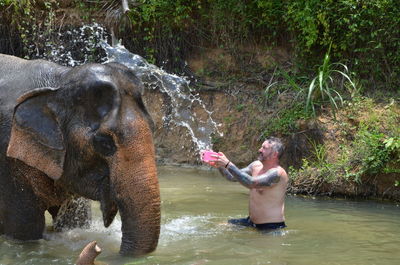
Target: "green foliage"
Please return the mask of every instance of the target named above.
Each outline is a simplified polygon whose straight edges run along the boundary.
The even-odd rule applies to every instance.
[[[400,138],[390,137],[386,139],[382,142],[385,144],[385,148],[393,152],[399,152],[400,150]]]
[[[20,40],[22,44],[24,52],[26,58],[29,58],[31,54],[37,53],[34,47],[41,46],[49,46],[51,41],[47,36],[51,35],[54,31],[55,10],[58,6],[57,2],[49,1],[43,1],[43,10],[35,9],[36,0],[28,1],[29,0],[21,1],[14,0],[4,1],[0,1],[0,6],[5,6],[4,13],[0,12],[0,16],[10,17],[11,25],[18,31]]]
[[[292,90],[298,92],[302,92],[304,84],[304,81],[308,79],[308,78],[303,76],[293,75],[289,73],[283,69],[278,69],[278,73],[277,75],[278,77],[282,76],[286,83],[280,84],[280,88]],[[266,88],[264,92],[267,99],[269,99],[270,98],[274,87],[277,87],[278,82],[275,82],[266,87]]]
[[[348,69],[346,65],[339,63],[330,63],[330,54],[331,46],[330,46],[324,58],[322,65],[318,69],[317,75],[311,82],[308,88],[306,103],[306,109],[311,108],[315,116],[315,110],[314,105],[323,105],[327,101],[329,102],[334,115],[335,115],[335,111],[339,108],[338,103],[343,106],[343,99],[341,94],[335,87],[340,83],[338,79],[333,75],[338,75],[347,81],[350,85],[351,91],[355,91],[356,89],[355,85],[347,73],[348,73]],[[344,69],[344,71],[338,70],[338,66]]]
[[[174,0],[141,0],[139,4],[135,8],[131,8],[128,14],[129,20],[131,24],[130,29],[131,41],[142,47],[142,51],[147,60],[155,64],[158,56],[161,61],[170,60],[172,65],[176,65],[176,61],[180,59],[180,50],[184,48],[182,44],[184,40],[180,39],[181,34],[194,26],[195,13],[202,8],[202,1],[198,0],[194,1]],[[160,53],[168,57],[160,58]],[[125,36],[126,39],[130,36]],[[162,62],[157,63],[162,65]]]
[[[363,175],[376,175],[386,173],[400,173],[398,166],[400,151],[400,141],[399,137],[388,137],[384,134],[372,129],[368,129],[368,127],[361,127],[357,134],[352,146],[352,155],[349,159],[349,163],[353,166],[353,172],[347,175],[349,177],[353,177],[356,181],[360,182]],[[397,162],[397,166],[393,167],[390,165],[396,165]]]
[[[310,140],[312,156],[303,160],[303,164],[301,168],[297,170],[293,169],[294,176],[306,176],[307,174],[324,179],[326,181],[332,181],[338,178],[342,178],[360,183],[364,176],[378,176],[383,177],[388,173],[400,174],[400,133],[398,124],[399,118],[399,110],[395,102],[384,105],[377,106],[377,103],[368,98],[357,98],[348,106],[346,111],[341,110],[341,113],[347,113],[353,122],[356,121],[357,125],[346,123],[343,115],[340,122],[336,122],[340,131],[352,130],[349,141],[343,143],[333,152],[327,150],[327,146],[323,144],[318,144]],[[400,180],[396,180],[394,185],[400,185]]]
[[[316,165],[317,166],[325,166],[327,157],[327,151],[326,147],[322,144],[319,144],[312,140],[310,140],[310,142],[313,148],[312,151]]]
[[[315,63],[321,59],[321,50],[327,50],[332,45],[331,55],[335,61],[340,61],[351,67],[363,81],[363,85],[380,84],[388,85],[393,89],[397,89],[400,82],[398,76],[400,72],[400,38],[399,34],[400,22],[400,2],[396,0],[372,0],[368,1],[350,0],[289,0],[285,1],[271,0],[256,0],[252,1],[236,0],[173,1],[169,0],[141,0],[139,6],[130,10],[130,18],[138,36],[146,45],[154,47],[156,41],[169,39],[171,35],[177,36],[183,32],[190,35],[190,39],[180,43],[182,50],[188,43],[194,46],[211,44],[238,53],[238,47],[250,42],[267,43],[287,43],[291,40],[291,45],[295,48],[298,66],[305,72],[312,70]],[[146,51],[153,57],[157,56],[157,49]]]
[[[355,147],[353,155],[353,162],[360,162],[361,168],[355,175],[361,175],[365,173],[370,174],[377,174],[382,172],[386,164],[389,160],[390,150],[386,148],[383,142],[385,135],[376,131],[370,131],[366,129],[362,128],[358,133],[355,140],[354,145]]]
[[[360,110],[367,115],[359,123],[357,131],[351,144],[351,154],[349,157],[349,164],[352,165],[352,172],[348,175],[358,180],[364,175],[376,175],[384,173],[400,173],[400,130],[398,125],[399,119],[399,110],[397,104],[394,100],[384,106],[380,106],[380,110],[376,111],[371,111],[378,106],[374,101],[366,98],[362,98],[355,101],[349,109],[352,116],[357,116],[356,109]]]
[[[321,50],[327,49],[332,44],[332,58],[350,66],[366,84],[379,82],[397,89],[399,84],[400,60],[400,38],[399,34],[400,22],[400,2],[396,0],[372,0],[368,1],[350,0],[289,0],[285,1],[273,0],[256,0],[252,1],[238,0],[197,0],[193,1],[177,0],[139,0],[135,6],[131,8],[128,15],[134,37],[141,42],[150,61],[155,62],[162,52],[172,54],[171,60],[176,60],[188,44],[195,46],[203,43],[233,50],[247,42],[278,43],[283,39],[286,43],[289,36],[298,58],[297,64],[306,72],[312,69],[314,64],[320,59]],[[23,15],[30,16],[34,1],[0,0],[0,6],[5,7],[13,6],[16,17],[20,20],[19,24],[23,25]],[[75,1],[76,6],[88,17],[96,8],[101,9],[102,1]],[[181,36],[189,36],[186,40],[177,40]],[[27,24],[33,25],[31,19],[26,19]],[[44,1],[49,4],[55,1]],[[161,44],[161,40],[167,41]]]
[[[326,53],[322,64],[318,68],[317,74],[312,80],[309,85],[306,86],[307,77],[294,75],[290,74],[283,69],[278,69],[278,75],[282,76],[286,82],[285,84],[279,84],[275,82],[267,86],[264,92],[266,100],[270,100],[273,94],[276,89],[284,88],[297,92],[296,100],[300,101],[304,98],[305,113],[310,113],[311,111],[315,117],[316,113],[315,106],[325,106],[329,103],[334,116],[339,107],[343,105],[343,96],[346,92],[351,99],[358,94],[360,89],[356,87],[350,76],[347,66],[341,63],[331,63],[330,50],[332,49],[329,47]],[[344,90],[345,87],[347,91]]]
[[[0,0],[0,5],[1,7],[6,6],[10,6],[8,5],[14,4],[18,2],[17,0]]]
[[[376,87],[380,85],[395,90],[399,88],[400,60],[400,0],[371,0],[367,1],[353,0],[255,0],[251,1],[243,0],[138,0],[132,5],[128,15],[128,25],[120,24],[120,30],[124,31],[128,28],[132,29],[120,35],[131,42],[136,40],[135,47],[143,52],[150,61],[160,63],[169,59],[171,65],[176,65],[177,61],[185,60],[185,52],[194,47],[205,47],[214,46],[229,50],[236,58],[241,48],[250,43],[269,46],[273,43],[294,48],[296,63],[302,73],[311,74],[315,69],[315,64],[321,60],[323,55],[322,51],[332,47],[330,55],[333,61],[342,62],[351,68],[356,74],[362,85],[366,87]],[[0,0],[1,10],[12,10],[14,23],[19,25],[22,39],[26,39],[28,26],[36,25],[36,30],[44,25],[33,20],[32,6],[36,5],[36,1]],[[76,1],[75,5],[87,19],[107,3],[115,3],[119,1]],[[53,6],[56,1],[45,1],[46,7]]]
[[[297,170],[293,168],[291,170],[294,175],[294,179],[298,176],[304,175],[308,175],[323,179],[324,181],[331,182],[335,180],[340,169],[337,163],[330,163],[328,159],[328,152],[327,148],[324,144],[318,143],[309,138],[309,142],[312,146],[311,150],[312,156],[308,158],[304,158],[302,162],[303,162],[301,168]]]
[[[276,42],[276,37],[278,37],[282,27],[281,21],[284,14],[284,5],[282,1],[274,0],[257,0],[253,1],[235,0],[223,0],[211,1],[203,1],[204,6],[198,13],[203,25],[202,31],[206,34],[210,34],[211,40],[216,43],[222,48],[232,48],[236,45],[240,45],[249,40],[253,40],[256,35],[262,40],[267,40],[272,42]]]
[[[82,19],[87,21],[90,19],[90,15],[101,9],[100,1],[99,0],[95,1],[85,0],[87,1],[75,0],[74,0],[74,4],[76,9],[80,11],[81,17]]]
[[[394,167],[390,165],[400,165],[400,138],[399,136],[397,137],[386,137],[384,141],[383,141],[385,149],[389,151],[392,158],[391,163],[388,163],[389,165],[385,167],[384,171],[386,172],[384,173],[400,173],[400,168]]]
[[[296,102],[290,107],[281,109],[276,116],[268,120],[266,124],[262,125],[265,127],[262,134],[263,138],[265,138],[271,135],[289,135],[297,130],[297,125],[296,121],[302,119],[306,120],[306,119],[310,118],[311,114],[310,112],[306,111],[301,103]]]
[[[400,144],[400,139],[388,138],[382,133],[375,131],[370,131],[363,128],[357,134],[354,143],[349,147],[342,147],[337,159],[334,163],[327,161],[327,152],[326,147],[322,144],[311,143],[313,147],[312,150],[313,157],[303,160],[303,164],[299,171],[294,173],[297,175],[302,174],[308,174],[314,170],[318,170],[318,175],[328,181],[333,181],[339,177],[343,177],[347,179],[352,179],[360,184],[364,175],[377,175],[385,173],[400,173],[399,167],[391,167],[394,159],[399,163],[400,148],[396,147]]]
[[[245,109],[246,105],[244,104],[240,104],[236,105],[236,110],[239,112],[243,111]]]
[[[346,60],[358,74],[362,78],[369,81],[380,81],[397,89],[399,82],[398,75],[400,71],[400,40],[399,36],[400,20],[399,14],[400,10],[400,2],[396,0],[372,0],[368,1],[350,0],[307,0],[303,1],[291,0],[287,2],[287,15],[285,16],[287,25],[294,34],[297,53],[307,68],[310,63],[314,64],[321,47],[327,47],[332,43],[333,52],[337,60],[342,61]]]
[[[29,33],[36,30],[36,19],[33,14],[33,10],[32,1],[19,1],[13,0],[11,1],[3,1],[0,5],[7,6],[7,9],[11,10],[11,22],[17,29],[19,33],[23,46],[25,53],[27,53],[31,35]]]

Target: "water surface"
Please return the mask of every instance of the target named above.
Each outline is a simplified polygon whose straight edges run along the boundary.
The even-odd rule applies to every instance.
[[[43,240],[19,243],[0,236],[0,264],[73,264],[83,247],[92,240],[97,240],[103,251],[98,258],[99,264],[180,264],[184,265],[195,264],[268,264],[297,265],[330,264],[335,265],[400,264],[400,209],[398,205],[378,202],[320,199],[289,196],[286,201],[286,221],[288,228],[278,233],[263,234],[250,228],[239,228],[225,223],[227,219],[247,216],[248,191],[239,184],[228,182],[214,170],[174,167],[159,167],[162,207],[162,224],[159,244],[156,251],[142,258],[125,258],[118,255],[121,234],[120,229],[121,223],[118,217],[108,229],[103,227],[97,203],[94,203],[94,218],[92,226],[89,230],[76,229],[68,232],[56,233],[47,230]],[[51,223],[48,217],[48,228]]]

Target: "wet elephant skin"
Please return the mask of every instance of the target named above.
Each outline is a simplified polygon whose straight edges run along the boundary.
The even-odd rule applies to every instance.
[[[41,238],[44,227],[44,212],[47,210],[55,217],[60,206],[74,196],[80,196],[90,199],[100,201],[104,225],[109,226],[119,210],[122,222],[122,239],[120,252],[125,255],[137,256],[153,251],[157,245],[160,227],[160,198],[151,128],[152,122],[141,98],[143,86],[134,73],[124,66],[116,63],[100,64],[88,64],[72,68],[65,67],[42,60],[27,60],[0,54],[0,233],[17,239],[28,240]]]

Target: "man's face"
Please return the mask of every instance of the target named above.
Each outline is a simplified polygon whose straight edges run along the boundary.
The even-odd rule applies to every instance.
[[[273,146],[271,142],[269,141],[265,141],[262,145],[260,149],[258,150],[259,156],[258,155],[258,160],[262,162],[270,159],[277,153],[273,150],[272,146]]]

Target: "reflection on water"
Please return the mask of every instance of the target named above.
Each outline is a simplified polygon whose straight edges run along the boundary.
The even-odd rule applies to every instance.
[[[345,264],[354,265],[377,264],[381,265],[392,264],[400,264],[400,214],[398,205],[372,202],[362,202],[305,198],[289,196],[286,205],[286,216],[288,228],[276,233],[262,234],[250,228],[241,228],[226,224],[227,219],[247,216],[247,190],[236,183],[226,182],[216,171],[171,167],[161,167],[159,171],[162,205],[162,224],[159,244],[156,251],[144,257],[135,259],[118,256],[121,234],[120,229],[121,223],[118,217],[109,228],[104,228],[98,208],[98,204],[94,203],[94,220],[91,229],[85,230],[77,229],[62,233],[46,231],[44,240],[20,243],[0,236],[0,264],[73,264],[81,250],[89,241],[96,240],[103,250],[97,260],[109,264],[268,264]]]

